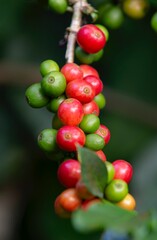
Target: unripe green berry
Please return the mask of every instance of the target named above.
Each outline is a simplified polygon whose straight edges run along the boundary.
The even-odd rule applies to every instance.
[[[54,71],[56,72],[51,72],[45,76],[44,77],[41,82],[41,86],[45,94],[52,97],[57,97],[63,94],[65,90],[66,86],[66,80],[64,76],[61,72],[58,72]]]
[[[33,84],[27,88],[27,89],[25,93],[26,98],[29,105],[34,108],[40,108],[46,106],[49,101],[49,98],[46,96],[45,95],[41,87],[41,83],[35,83]]]
[[[38,136],[38,144],[39,146],[43,151],[50,152],[56,151],[58,147],[57,146],[56,140],[57,130],[53,129],[44,129]]]
[[[67,6],[67,1],[65,0],[48,0],[48,4],[51,9],[56,12],[60,14],[64,14],[66,12],[67,8],[68,4]]]
[[[44,76],[53,71],[59,71],[60,69],[58,65],[55,61],[51,60],[47,60],[43,61],[40,65],[40,72],[42,76]]]

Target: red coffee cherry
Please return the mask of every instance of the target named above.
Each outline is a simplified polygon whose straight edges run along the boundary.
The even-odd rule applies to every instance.
[[[87,24],[83,26],[82,26],[77,33],[77,42],[79,45],[85,52],[90,53],[96,53],[102,49],[105,46],[106,42],[106,38],[104,34],[99,28],[92,24]]]
[[[80,162],[74,159],[68,159],[64,161],[63,161],[59,166],[57,173],[58,178],[62,185],[63,185],[68,188],[76,187],[75,186],[78,181],[79,181],[81,173],[81,169]]]
[[[83,103],[83,107],[84,115],[91,114],[96,114],[94,115],[99,116],[100,110],[96,102],[95,101],[91,101],[91,102],[84,104]]]
[[[83,72],[83,77],[85,77],[89,75],[91,75],[95,76],[99,78],[99,74],[96,69],[88,65],[84,64],[80,65],[80,67]]]
[[[83,80],[78,80],[80,79],[72,81],[69,83],[68,84],[66,88],[66,93],[67,97],[71,98],[75,98],[79,100],[82,104],[85,103],[87,103],[93,100],[95,96],[95,91],[91,84],[88,83]]]
[[[64,210],[69,212],[71,213],[76,210],[81,206],[82,201],[79,197],[77,193],[77,190],[74,188],[69,188],[67,189],[60,194],[57,201],[58,201],[60,205]],[[56,212],[58,213],[57,210]]]
[[[81,122],[84,115],[83,107],[81,103],[77,99],[73,98],[69,98],[65,100],[60,104],[60,105],[58,109],[58,117],[64,125],[74,126],[79,124]]]
[[[56,199],[54,204],[54,208],[55,212],[59,217],[66,218],[70,218],[71,214],[72,213],[68,211],[63,208],[60,203],[60,194]]]
[[[120,160],[117,160],[112,163],[115,169],[115,174],[114,179],[121,179],[127,183],[129,183],[131,180],[133,173],[133,169],[130,163],[124,160],[118,159]]]
[[[66,63],[61,69],[61,73],[65,76],[67,83],[76,79],[82,79],[83,77],[83,72],[79,66],[77,64],[73,63]]]
[[[79,144],[80,146],[84,146],[86,137],[85,136],[84,132],[78,127],[74,126],[63,126],[58,130],[56,138],[56,141],[59,147],[63,150],[71,152],[76,151],[76,145]]]
[[[101,91],[102,93],[103,87],[103,82],[100,80],[101,79],[92,75],[90,75],[85,77],[84,76],[83,80],[91,84],[95,90],[95,95],[98,95]]]
[[[105,162],[106,160],[107,162],[107,160],[106,156],[102,150],[99,150],[95,152],[100,159]]]
[[[105,145],[108,144],[109,140],[110,142],[110,138],[111,136],[110,131],[105,125],[101,124],[100,125],[100,126],[95,133],[101,136],[102,137],[103,137],[105,144]]]

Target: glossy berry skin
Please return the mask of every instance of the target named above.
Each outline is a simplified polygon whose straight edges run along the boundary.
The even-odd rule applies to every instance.
[[[76,187],[75,186],[78,181],[79,181],[81,174],[81,168],[80,164],[77,160],[73,159],[68,159],[64,161],[63,161],[59,166],[57,174],[59,180],[61,184],[68,188]]]
[[[130,211],[134,210],[136,206],[136,202],[133,196],[129,193],[128,193],[125,198],[120,201],[121,202],[119,202],[115,204],[122,208]]]
[[[94,100],[97,104],[99,108],[99,109],[103,109],[104,108],[106,104],[106,100],[103,94],[101,93],[100,93],[94,97]]]
[[[78,127],[74,126],[64,126],[60,128],[57,133],[56,140],[59,147],[63,150],[71,152],[76,151],[76,145],[79,144],[80,146],[84,146],[86,137],[85,136],[84,132]]]
[[[83,183],[81,179],[77,182],[76,187],[77,193],[80,198],[83,199],[93,199],[94,197],[88,190],[84,183]]]
[[[41,83],[35,83],[31,85],[30,85],[27,89],[25,93],[26,99],[29,105],[34,108],[39,108],[43,107],[47,105],[49,101],[49,99],[44,93],[41,87]]]
[[[57,97],[63,94],[65,90],[66,86],[66,80],[64,76],[61,72],[54,71],[53,73],[53,71],[51,72],[44,76],[44,77],[41,82],[41,86],[45,94],[51,97]]]
[[[75,50],[75,54],[77,59],[82,63],[87,64],[92,64],[94,61],[94,54],[90,54],[85,52],[81,47],[77,46]]]
[[[118,202],[125,198],[125,197],[128,193],[128,186],[126,182],[120,179],[115,179],[113,180],[106,186],[105,191],[105,195],[106,199],[112,202]]]
[[[69,82],[66,88],[66,96],[70,98],[75,98],[81,102],[82,104],[87,103],[91,101],[92,101],[95,96],[95,91],[91,84],[88,83],[82,80],[75,80],[73,81]]]
[[[95,90],[95,95],[98,95],[101,91],[102,93],[103,88],[103,84],[101,80],[99,80],[101,79],[94,76],[90,75],[85,77],[84,76],[83,80],[86,81],[86,82],[91,84]]]
[[[59,71],[60,70],[58,64],[54,61],[49,59],[44,61],[40,64],[40,72],[42,76],[44,76],[51,72],[52,71]]]
[[[71,213],[76,210],[81,206],[82,201],[77,194],[77,192],[75,188],[69,188],[65,190],[58,196],[58,200],[57,200],[59,204],[64,210],[69,212]]]
[[[106,38],[106,41],[108,41],[109,37],[109,32],[106,27],[100,24],[96,24],[96,25],[104,34]]]
[[[99,78],[99,75],[96,69],[86,64],[82,64],[81,66],[80,64],[80,67],[83,72],[83,77],[85,77],[89,75],[93,75]]]
[[[87,134],[86,136],[85,147],[86,147],[90,149],[95,151],[102,150],[104,146],[104,139],[100,136],[98,134],[90,133],[92,134]]]
[[[85,115],[82,120],[79,126],[85,133],[93,133],[97,130],[95,129],[98,129],[100,125],[100,121],[99,117],[98,117],[94,114],[87,114],[89,115]]]
[[[90,53],[95,53],[99,51],[104,47],[106,42],[106,38],[104,34],[99,28],[92,24],[87,24],[83,26],[82,26],[77,33],[77,42],[79,45],[85,52]]]
[[[113,164],[111,162],[107,161],[105,162],[106,166],[108,175],[107,180],[107,184],[109,184],[113,179],[115,174],[115,170]]]
[[[57,130],[53,129],[44,129],[38,136],[38,144],[40,148],[44,151],[48,152],[52,152],[58,149],[57,146],[56,140]]]
[[[99,116],[100,112],[100,110],[96,102],[95,101],[91,101],[91,102],[84,104],[83,103],[83,107],[84,115],[91,114],[96,114],[94,115]]]
[[[95,133],[101,136],[102,137],[103,137],[105,145],[108,144],[109,140],[110,142],[110,138],[111,136],[110,131],[105,125],[101,124],[100,125],[100,126]]]
[[[73,98],[69,98],[65,100],[60,104],[60,105],[58,109],[58,117],[64,125],[74,126],[79,124],[82,120],[84,115],[83,107],[81,103],[77,99]]]
[[[98,157],[103,161],[106,162],[107,160],[106,156],[102,150],[99,150],[95,152]]]
[[[71,212],[68,211],[63,208],[60,203],[60,194],[56,199],[54,203],[54,208],[55,212],[59,217],[64,218],[70,218],[71,216]]]
[[[133,169],[130,163],[124,160],[118,159],[120,160],[117,160],[112,163],[115,169],[115,174],[114,179],[121,179],[125,181],[127,183],[129,183],[131,180],[133,173]]]
[[[59,105],[66,99],[65,95],[60,95],[59,97],[55,98],[54,98],[48,103],[47,108],[50,112],[54,112],[54,113],[58,111]]]
[[[76,79],[80,79],[80,81],[83,77],[83,72],[79,66],[77,64],[73,63],[66,63],[61,69],[61,73],[65,76],[67,83],[68,83]]]

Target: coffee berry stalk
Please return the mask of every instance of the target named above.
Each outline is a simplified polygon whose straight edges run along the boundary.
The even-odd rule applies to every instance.
[[[79,65],[74,62],[75,46],[76,43],[86,54],[91,56],[96,59],[96,55],[105,48],[108,37],[105,29],[99,25],[91,24],[82,25],[82,12],[88,9],[92,12],[96,11],[85,1],[69,1],[71,7],[73,11],[73,16],[67,39],[66,63],[60,68],[58,64],[53,59],[44,60],[40,65],[41,81],[33,84],[27,88],[25,95],[28,103],[32,108],[40,108],[44,107],[53,114],[52,124],[52,128],[43,129],[39,134],[37,140],[39,146],[50,159],[58,161],[59,165],[57,173],[58,179],[65,189],[56,199],[54,203],[54,208],[57,215],[64,218],[69,218],[73,212],[79,209],[86,210],[92,205],[96,203],[101,202],[105,199],[113,204],[130,211],[134,210],[136,203],[134,198],[129,192],[128,184],[131,180],[133,172],[131,164],[124,160],[118,159],[112,163],[107,160],[105,153],[105,146],[109,143],[111,135],[109,128],[105,125],[101,123],[99,116],[101,109],[105,108],[106,100],[102,93],[103,89],[103,82],[100,77],[98,71],[90,65],[84,63]],[[88,185],[86,181],[83,181],[85,173],[82,172],[82,160],[79,156],[78,147],[90,149],[90,154],[94,155],[105,167],[107,174],[106,183],[103,190],[103,197],[97,196]],[[49,1],[49,6],[57,9],[57,5],[60,1]],[[62,14],[67,8],[67,1],[63,1],[64,5],[61,6],[59,10]],[[95,176],[93,176],[91,181],[95,181]]]

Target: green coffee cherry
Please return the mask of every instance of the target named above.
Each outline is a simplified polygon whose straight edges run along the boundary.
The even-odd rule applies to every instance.
[[[115,29],[119,28],[122,24],[124,20],[124,15],[122,9],[118,6],[113,6],[115,5],[111,6],[105,11],[101,20],[102,20],[103,24],[107,26],[107,27],[111,29]]]
[[[79,126],[85,133],[93,133],[98,129],[100,125],[100,121],[99,117],[98,117],[94,114],[88,114],[84,116]]]
[[[63,94],[65,90],[66,86],[66,80],[64,76],[61,72],[51,72],[45,76],[42,80],[41,82],[41,86],[43,90],[43,91],[47,96],[56,97],[57,97]]]
[[[60,14],[64,14],[66,12],[68,5],[66,0],[48,0],[48,4],[51,9],[56,12]]]
[[[157,12],[152,16],[151,21],[151,26],[153,29],[154,30],[157,32]]]
[[[53,129],[44,129],[38,136],[38,144],[41,149],[46,152],[52,152],[57,150],[58,149],[56,141],[57,130]]]
[[[91,133],[92,134],[87,134],[86,137],[85,147],[86,147],[95,151],[97,151],[103,149],[104,145],[104,139],[102,137],[97,134]]]
[[[63,126],[63,124],[59,118],[58,117],[57,112],[53,117],[52,122],[52,126],[53,128],[58,130],[59,129]]]
[[[98,52],[94,54],[93,53],[94,61],[94,62],[98,61],[102,58],[104,51],[103,49]]]
[[[77,58],[81,63],[88,64],[92,64],[94,62],[94,58],[93,54],[86,53],[81,47],[77,46],[75,50],[75,54]]]
[[[100,109],[103,109],[104,108],[106,104],[106,100],[103,94],[101,93],[99,94],[94,97],[94,101],[96,102]]]
[[[49,98],[46,96],[45,95],[41,87],[41,83],[35,83],[33,84],[27,88],[26,92],[25,93],[26,98],[29,105],[34,108],[39,108],[43,107],[47,105],[49,101]]]
[[[52,99],[49,103],[48,102],[47,109],[51,112],[57,112],[60,104],[66,99],[65,95],[62,95],[57,98]]]
[[[106,41],[108,41],[109,37],[109,32],[106,27],[100,24],[96,24],[96,25],[104,34],[106,38]]]
[[[40,65],[40,72],[43,77],[49,73],[53,71],[59,71],[60,69],[58,65],[55,61],[51,60],[47,60],[43,61]]]

